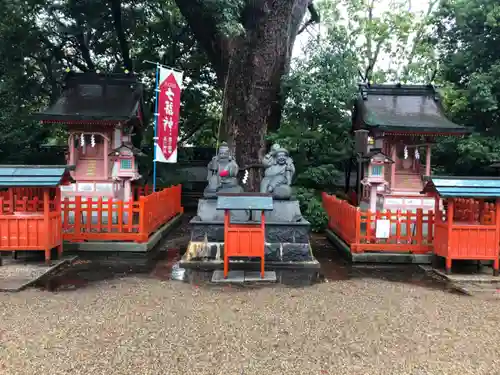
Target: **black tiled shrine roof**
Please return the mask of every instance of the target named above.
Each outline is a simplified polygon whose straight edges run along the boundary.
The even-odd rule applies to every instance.
[[[65,87],[61,95],[54,104],[42,112],[34,115],[34,119],[45,121],[127,121],[136,116],[142,102],[143,86],[135,76],[127,74],[100,74],[92,73],[69,73],[66,78]]]
[[[432,85],[360,85],[359,94],[355,106],[355,113],[362,116],[363,128],[377,128],[383,131],[391,132],[462,134],[469,133],[465,127],[452,122],[445,117],[438,93]]]

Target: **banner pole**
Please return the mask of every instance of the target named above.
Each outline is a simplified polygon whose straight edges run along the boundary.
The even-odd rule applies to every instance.
[[[159,74],[160,68],[159,70],[159,65],[157,62],[156,67],[156,74],[155,97],[155,112],[154,117],[155,115],[154,130],[154,149],[153,172],[153,192],[156,192],[156,178],[157,174],[156,165],[156,161],[157,145],[158,141],[157,137],[158,115],[159,88]]]
[[[183,71],[170,66],[169,66],[148,60],[143,60],[144,63],[153,64],[151,65],[156,65],[157,67],[161,67],[165,68],[178,72],[183,72]]]

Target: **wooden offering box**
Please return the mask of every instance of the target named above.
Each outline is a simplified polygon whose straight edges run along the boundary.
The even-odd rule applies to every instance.
[[[273,211],[273,197],[267,194],[255,193],[239,193],[235,194],[227,193],[218,194],[217,207],[218,210],[224,210],[224,278],[227,278],[230,257],[257,257],[261,259],[261,278],[264,278],[265,261],[264,260],[265,254],[264,250],[265,246],[265,218],[264,211]],[[248,211],[248,219],[244,222],[231,222],[231,211]],[[252,221],[252,211],[260,211],[260,221]]]

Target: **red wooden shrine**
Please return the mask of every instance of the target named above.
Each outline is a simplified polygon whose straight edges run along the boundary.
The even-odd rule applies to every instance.
[[[499,266],[500,219],[500,178],[470,177],[448,177],[434,176],[427,184],[424,189],[427,194],[435,197],[436,202],[435,206],[434,255],[445,258],[445,271],[450,274],[453,260],[489,260],[493,261],[494,276],[498,276]],[[439,203],[440,199],[445,202],[441,211]]]
[[[267,194],[256,193],[234,194],[228,193],[218,194],[217,209],[225,211],[224,228],[224,278],[227,278],[229,270],[229,259],[232,257],[251,257],[260,258],[260,268],[261,278],[264,278],[265,266],[265,211],[272,211],[273,207],[273,201],[271,196]],[[233,222],[231,219],[231,211],[239,211],[243,210],[248,212],[248,220],[243,222]],[[258,213],[254,217],[253,213]]]
[[[4,252],[29,251],[44,251],[46,263],[50,263],[52,249],[57,248],[58,256],[62,254],[63,244],[60,186],[71,181],[67,166],[29,166],[1,165],[0,170],[0,251]]]
[[[365,205],[371,202],[371,212],[375,211],[373,206],[377,204],[377,209],[395,210],[415,210],[420,208],[427,212],[433,209],[433,200],[421,193],[426,176],[432,176],[431,164],[432,150],[442,137],[462,137],[469,133],[466,128],[450,121],[445,115],[438,90],[431,85],[370,84],[360,84],[358,97],[353,110],[352,129],[356,136],[356,156],[350,166],[354,174],[357,168],[359,174],[356,178],[356,190],[357,196]],[[373,169],[372,153],[381,153],[392,161],[384,166],[377,166]],[[378,176],[375,186],[365,171],[376,172]],[[352,183],[348,178],[347,187]]]

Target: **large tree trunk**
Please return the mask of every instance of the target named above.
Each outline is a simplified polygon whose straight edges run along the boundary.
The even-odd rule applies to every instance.
[[[307,9],[308,1],[300,1],[281,0],[277,1],[269,1],[267,7],[261,10],[264,14],[258,21],[253,29],[247,28],[246,35],[238,38],[233,42],[227,75],[227,82],[225,90],[224,115],[224,125],[226,129],[228,142],[235,151],[237,161],[243,167],[259,165],[266,151],[265,137],[268,127],[277,128],[278,124],[273,124],[280,119],[281,109],[281,83],[283,75],[288,71],[293,45],[298,27]],[[250,171],[247,189],[251,191],[258,191],[261,177],[261,169],[253,166]],[[299,13],[298,17],[293,18],[294,12]],[[291,22],[298,18],[298,22]]]
[[[275,130],[278,124],[273,123],[280,120],[282,99],[280,95],[282,77],[288,70],[294,41],[310,0],[258,0],[248,1],[242,16],[242,22],[245,29],[244,35],[228,39],[218,34],[216,26],[210,23],[199,1],[176,0],[178,5],[200,42],[206,49],[225,93],[223,108],[223,128],[220,133],[222,140],[227,140],[235,154],[240,168],[251,167],[247,187],[248,191],[258,191],[262,171],[257,167],[265,153],[265,136],[269,125]]]

